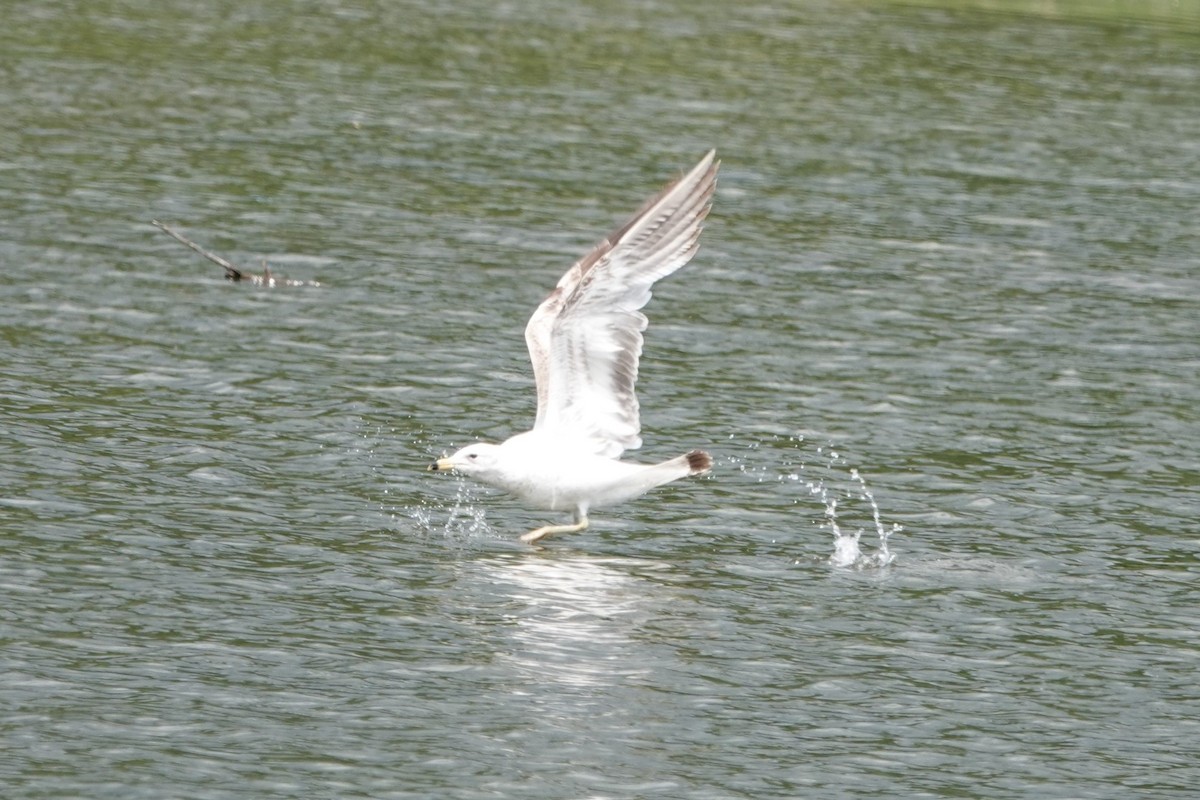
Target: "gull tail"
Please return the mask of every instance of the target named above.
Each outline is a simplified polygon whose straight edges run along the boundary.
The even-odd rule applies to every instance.
[[[643,484],[639,493],[647,491],[651,488],[687,477],[702,475],[710,471],[712,464],[712,457],[706,452],[699,450],[694,450],[686,454],[655,464],[640,467],[639,478],[638,482]]]
[[[704,451],[698,450],[694,450],[674,460],[687,465],[687,476],[694,476],[706,473],[711,470],[713,462],[710,454]]]
[[[585,515],[588,508],[606,506],[636,498],[657,487],[686,477],[704,474],[710,470],[713,462],[709,454],[698,449],[685,454],[656,464],[641,464],[603,460],[612,471],[611,480],[588,499],[587,505],[582,507]]]

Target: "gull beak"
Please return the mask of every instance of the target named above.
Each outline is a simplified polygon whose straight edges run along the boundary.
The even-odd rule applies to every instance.
[[[441,458],[432,463],[427,467],[428,471],[449,471],[453,469],[453,466],[449,458]]]

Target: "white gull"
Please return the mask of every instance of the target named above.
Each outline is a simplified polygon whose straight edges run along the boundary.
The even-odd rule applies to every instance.
[[[647,320],[641,310],[649,300],[653,283],[683,267],[695,254],[703,222],[711,206],[719,163],[713,150],[690,171],[664,189],[567,271],[550,294],[537,308],[526,327],[525,336],[535,375],[538,403],[534,427],[499,444],[474,443],[438,460],[428,468],[437,471],[453,470],[503,490],[539,509],[572,512],[572,524],[542,526],[519,538],[529,544],[549,535],[581,531],[589,526],[588,510],[633,499],[660,485],[682,478],[707,472],[713,463],[710,455],[698,449],[655,465],[620,461],[623,451],[641,446],[638,400],[634,390]]]

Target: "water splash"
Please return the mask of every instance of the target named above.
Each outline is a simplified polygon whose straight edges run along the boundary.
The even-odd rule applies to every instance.
[[[806,468],[801,463],[797,470],[786,475],[784,479],[801,482],[824,506],[822,526],[833,536],[834,548],[827,562],[836,567],[860,569],[882,568],[893,562],[896,556],[889,550],[888,537],[904,529],[898,523],[885,527],[879,506],[865,479],[857,468],[848,466],[846,461],[835,449],[818,446],[815,453],[824,458],[823,474],[814,479],[800,473]],[[877,542],[874,551],[864,553],[860,545],[861,538],[866,529],[862,527],[847,529],[839,515],[840,502],[862,502],[869,506]]]
[[[467,483],[466,479],[460,476],[455,476],[456,490],[453,501],[448,504],[433,504],[439,513],[448,511],[444,522],[440,527],[441,532],[449,536],[460,535],[472,536],[491,533],[492,529],[487,521],[485,507],[478,502],[478,494],[475,487]],[[435,530],[439,527],[435,524],[427,526],[429,530]],[[424,512],[426,508],[419,508],[415,509]]]
[[[903,530],[902,526],[895,522],[889,527],[885,528],[879,507],[865,480],[856,468],[851,468],[850,473],[853,479],[859,483],[860,489],[860,495],[871,507],[873,521],[878,539],[878,547],[873,557],[876,566],[885,566],[894,560],[894,556],[890,551],[888,545],[889,536]]]
[[[438,496],[433,492],[422,492],[416,496],[396,496],[391,487],[395,478],[392,470],[381,468],[376,459],[376,442],[386,439],[390,444],[399,436],[395,430],[385,431],[382,426],[376,426],[371,436],[359,429],[363,443],[358,450],[365,454],[367,465],[376,479],[383,484],[376,499],[379,511],[396,524],[406,519],[419,531],[428,534],[440,534],[453,538],[465,538],[490,533],[492,529],[487,521],[484,506],[478,502],[478,490],[458,475],[452,479],[455,490],[453,498],[448,499]],[[423,457],[416,463],[428,463],[436,458],[435,448],[419,433],[408,442],[412,449],[422,453]],[[439,480],[436,484],[444,486],[446,481]]]
[[[446,500],[431,492],[422,495],[414,502],[396,506],[392,509],[393,517],[403,515],[413,522],[418,530],[428,534],[440,534],[451,539],[468,539],[494,532],[486,519],[485,505],[478,501],[483,490],[469,483],[463,476],[440,476],[438,483],[444,487],[446,480],[452,481],[454,488],[454,496]],[[429,461],[436,456],[430,455]]]

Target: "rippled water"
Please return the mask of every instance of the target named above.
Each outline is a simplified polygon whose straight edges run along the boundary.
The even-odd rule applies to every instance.
[[[1197,698],[1198,268],[1200,17],[1193,4],[1007,4],[1008,14],[966,3],[658,4],[185,3],[12,3],[0,39],[0,304],[0,708],[0,779],[6,798],[1191,797],[1200,778]],[[532,550],[514,538],[547,518],[488,491],[421,470],[431,456],[477,437],[500,438],[529,424],[534,404],[521,333],[527,315],[573,259],[659,185],[715,144],[724,164],[701,255],[655,291],[640,386],[647,460],[705,445],[718,461],[712,475],[594,515],[592,530]],[[148,225],[159,218],[234,262],[322,284],[270,292],[222,281],[220,271]]]

